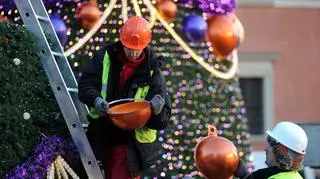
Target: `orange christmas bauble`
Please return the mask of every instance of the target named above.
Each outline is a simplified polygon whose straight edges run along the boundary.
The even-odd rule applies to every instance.
[[[157,10],[162,17],[168,22],[170,22],[174,20],[176,16],[177,12],[177,7],[175,3],[173,1],[169,0],[163,0],[158,3],[157,4],[156,6]]]
[[[201,139],[197,144],[195,148],[194,156],[196,164],[200,172],[209,179],[228,179],[232,177],[236,170],[239,162],[239,158],[237,149],[232,142],[225,138],[217,136],[216,129],[214,126],[209,125],[209,132],[208,136]]]
[[[96,24],[99,19],[101,15],[101,13],[96,4],[94,3],[87,2],[82,4],[76,9],[76,14],[75,16],[76,18],[84,28],[90,29]]]
[[[241,32],[239,26],[234,19],[235,16],[233,14],[230,14],[226,15],[214,15],[208,18],[207,23],[208,27],[207,34],[207,39],[211,44],[213,48],[213,52],[217,57],[217,59],[225,58],[227,56],[239,45],[240,41],[240,34]]]

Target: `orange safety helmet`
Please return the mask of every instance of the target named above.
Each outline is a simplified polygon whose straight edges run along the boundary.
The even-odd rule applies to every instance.
[[[119,31],[120,35],[120,40],[124,46],[131,49],[135,49],[137,50],[144,49],[149,43],[151,41],[152,33],[149,22],[143,18],[138,16],[134,16],[134,17],[129,18],[120,29]]]

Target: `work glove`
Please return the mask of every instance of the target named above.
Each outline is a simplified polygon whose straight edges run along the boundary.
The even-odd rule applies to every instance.
[[[239,162],[236,172],[235,171],[234,176],[241,179],[242,178],[243,178],[249,174],[249,172],[248,172],[246,163],[241,159],[240,158]]]
[[[152,111],[154,115],[158,115],[161,111],[165,103],[165,101],[161,95],[157,94],[151,99],[151,102],[150,100]]]
[[[97,110],[97,111],[100,117],[101,116],[106,116],[107,112],[107,111],[109,107],[108,103],[100,97],[97,97],[94,101],[94,105]]]

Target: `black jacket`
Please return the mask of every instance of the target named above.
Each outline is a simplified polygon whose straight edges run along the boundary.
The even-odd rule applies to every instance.
[[[94,107],[93,102],[96,97],[100,97],[103,62],[103,58],[107,50],[111,64],[108,83],[107,96],[107,101],[110,102],[118,99],[129,98],[134,98],[136,91],[139,87],[149,85],[150,88],[145,100],[150,100],[154,95],[159,94],[165,98],[165,104],[160,114],[151,116],[146,126],[152,129],[161,130],[165,128],[168,124],[171,116],[171,102],[168,93],[165,79],[160,70],[160,63],[159,59],[150,47],[144,48],[145,58],[138,67],[133,76],[128,79],[122,89],[119,88],[120,77],[123,67],[123,63],[117,57],[119,53],[123,53],[123,45],[119,42],[117,42],[100,49],[97,53],[88,63],[85,69],[82,71],[78,86],[79,90],[79,99],[84,103],[90,107]],[[90,122],[87,133],[88,139],[95,154],[97,159],[102,161],[105,157],[108,147],[112,147],[121,144],[126,144],[128,160],[130,170],[134,176],[139,175],[140,172],[154,163],[156,155],[155,143],[142,144],[137,141],[134,136],[134,131],[125,131],[115,126],[107,116],[102,119],[89,119]],[[151,77],[150,70],[155,71]]]

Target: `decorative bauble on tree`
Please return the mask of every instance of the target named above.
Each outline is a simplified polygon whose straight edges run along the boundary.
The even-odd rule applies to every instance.
[[[197,15],[188,15],[190,16],[186,16],[183,20],[183,33],[186,39],[190,42],[199,42],[203,40],[204,40],[206,31],[207,31],[207,24],[203,19],[201,16]]]
[[[95,0],[91,1],[89,1],[81,4],[81,5],[77,7],[75,17],[80,23],[82,27],[89,29],[90,29],[97,23],[100,18],[101,14],[101,12],[97,6],[97,4]]]
[[[55,32],[56,32],[61,44],[64,45],[65,45],[68,40],[67,31],[67,27],[65,23],[59,16],[60,15],[55,14],[50,17],[50,19],[52,24],[55,30]]]
[[[207,35],[207,39],[211,44],[213,48],[213,52],[216,56],[216,60],[220,61],[224,59],[239,45],[240,41],[240,30],[238,26],[235,22],[234,19],[234,15],[230,14],[226,15],[213,15],[208,18],[207,22],[208,26]]]
[[[209,125],[208,128],[208,136],[201,139],[200,140],[195,147],[194,156],[196,164],[200,172],[209,179],[230,179],[235,172],[238,166],[239,158],[237,149],[233,143],[227,139],[223,137],[217,136],[217,130],[215,126]]]
[[[177,7],[175,3],[171,0],[163,0],[158,2],[156,6],[157,10],[162,17],[168,22],[170,22],[174,20],[176,16],[177,12]]]

